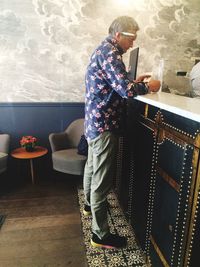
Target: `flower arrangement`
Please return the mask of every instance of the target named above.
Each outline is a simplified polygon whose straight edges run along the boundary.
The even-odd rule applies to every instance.
[[[37,138],[33,136],[23,136],[20,141],[21,146],[25,148],[27,152],[28,151],[33,151],[35,147],[37,142]]]

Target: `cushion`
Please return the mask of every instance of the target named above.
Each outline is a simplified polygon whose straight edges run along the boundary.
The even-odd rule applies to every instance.
[[[79,155],[77,152],[77,149],[67,149],[58,151],[52,153],[53,164],[53,168],[56,170],[61,171],[65,173],[68,173],[76,175],[82,175],[84,170],[85,163],[87,159],[87,157],[83,155]]]
[[[87,156],[88,154],[88,145],[87,141],[85,137],[85,135],[82,135],[79,142],[77,149],[78,149],[78,153],[77,151],[78,154]]]

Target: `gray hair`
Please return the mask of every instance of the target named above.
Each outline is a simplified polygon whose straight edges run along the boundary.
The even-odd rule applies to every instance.
[[[132,17],[126,16],[121,16],[117,18],[111,23],[111,24],[109,28],[109,34],[112,36],[114,36],[116,32],[127,32],[138,31],[139,29],[138,23]]]

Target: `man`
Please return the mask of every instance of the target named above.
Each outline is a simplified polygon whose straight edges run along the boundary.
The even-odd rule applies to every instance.
[[[190,77],[192,89],[192,97],[200,98],[200,62],[198,62],[198,63],[194,65],[190,73]]]
[[[115,160],[117,143],[117,134],[121,129],[120,127],[124,104],[124,100],[139,95],[146,94],[151,91],[156,92],[160,86],[160,81],[151,81],[148,83],[141,82],[146,76],[140,77],[135,81],[129,81],[125,66],[122,60],[122,54],[132,47],[137,35],[139,28],[137,23],[132,17],[122,16],[114,20],[109,29],[109,35],[97,48],[92,55],[86,74],[85,116],[85,133],[88,143],[88,159],[85,166],[84,179],[84,191],[86,203],[84,210],[85,215],[92,213],[92,233],[91,244],[96,247],[113,248],[118,248],[126,245],[126,238],[110,233],[107,218],[107,203],[106,198],[108,193],[112,186],[112,172],[113,164]]]

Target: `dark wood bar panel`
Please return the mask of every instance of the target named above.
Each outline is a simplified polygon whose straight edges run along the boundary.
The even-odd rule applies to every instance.
[[[197,267],[196,263],[200,258],[198,254],[200,237],[199,232],[200,227],[199,210],[200,172],[199,167],[200,131],[200,112],[198,108],[199,100],[172,95],[160,92],[158,96],[151,96],[139,97],[128,104],[127,132],[124,138],[124,147],[123,151],[126,164],[123,164],[121,170],[121,183],[118,183],[118,187],[117,191],[121,193],[119,199],[135,232],[138,241],[145,252],[148,264],[154,267]],[[123,181],[126,181],[126,185],[123,189]],[[166,98],[166,104],[164,98]]]

